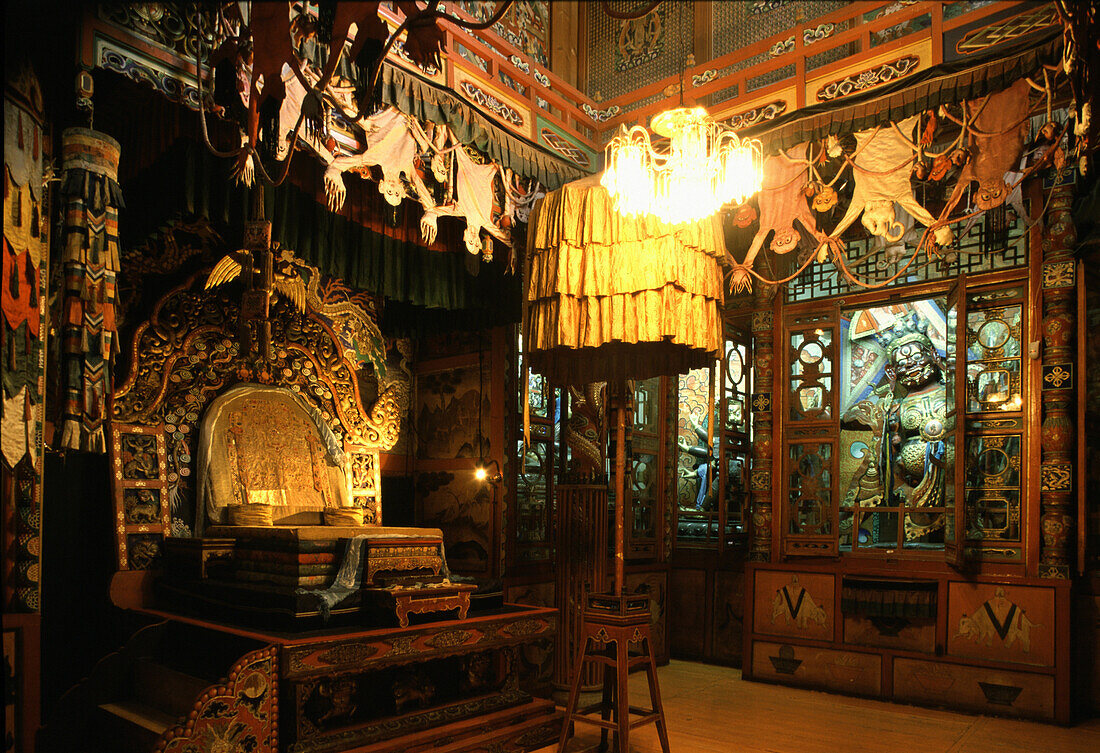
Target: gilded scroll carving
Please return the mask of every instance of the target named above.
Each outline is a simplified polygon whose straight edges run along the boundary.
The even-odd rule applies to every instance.
[[[335,282],[321,285],[317,270],[301,265],[310,276],[305,285],[306,312],[300,313],[286,300],[273,300],[270,317],[272,347],[268,357],[244,355],[237,339],[242,302],[225,287],[203,291],[199,274],[164,295],[148,320],[137,327],[131,344],[132,360],[127,381],[118,389],[113,402],[112,421],[151,426],[164,421],[168,452],[167,497],[171,505],[174,535],[191,535],[185,522],[194,518],[184,507],[193,501],[192,481],[199,423],[209,401],[233,384],[246,383],[283,387],[293,391],[331,427],[337,441],[374,451],[384,451],[395,445],[399,431],[398,387],[383,382],[382,393],[368,411],[362,403],[353,359],[384,365],[385,348],[372,317],[351,293]]]

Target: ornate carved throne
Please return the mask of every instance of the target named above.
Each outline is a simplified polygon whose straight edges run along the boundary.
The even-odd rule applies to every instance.
[[[382,527],[378,452],[394,446],[399,430],[397,388],[376,372],[380,394],[369,411],[362,406],[356,359],[384,365],[384,347],[373,318],[372,301],[333,284],[321,288],[318,270],[294,261],[302,294],[273,300],[263,324],[271,345],[253,353],[241,333],[247,323],[248,294],[237,300],[230,289],[205,290],[198,275],[167,293],[134,334],[130,371],[111,405],[119,568],[126,571],[166,570],[156,589],[165,603],[226,619],[306,627],[324,618],[362,623],[367,606],[385,607],[406,624],[408,613],[457,608],[465,616],[472,587],[449,582],[439,529]],[[332,585],[347,551],[362,558],[348,567],[355,584],[332,605],[319,594]]]
[[[144,637],[137,636],[72,703],[74,714],[129,713],[148,704],[182,717],[178,724],[144,725],[158,741],[134,749],[185,750],[226,730],[252,734],[261,753],[357,750],[397,753],[413,742],[426,748],[525,750],[550,742],[562,719],[550,701],[533,698],[518,687],[516,652],[556,631],[555,609],[508,605],[466,615],[472,585],[450,582],[439,529],[382,526],[378,454],[397,441],[400,386],[380,374],[385,355],[368,301],[339,286],[320,286],[317,270],[297,265],[305,281],[302,309],[276,298],[256,329],[249,322],[248,299],[227,286],[207,291],[199,274],[166,293],[133,335],[128,377],[116,393],[111,412],[111,444],[119,570],[111,587],[114,603],[169,618]],[[197,680],[191,707],[154,702],[171,677],[198,675],[178,653],[181,644],[195,647],[193,665],[206,667],[222,654],[240,655],[242,635],[251,643],[225,679],[204,690]],[[359,585],[331,604],[317,595],[328,590],[357,541]],[[364,407],[356,360],[375,364],[378,396],[369,410]],[[246,327],[270,339],[270,350],[250,354]],[[262,681],[251,676],[258,656],[263,659]],[[242,668],[248,668],[248,687],[237,693]],[[117,680],[128,673],[133,681],[127,692]],[[331,618],[321,627],[323,602]],[[409,613],[424,615],[410,626]],[[269,702],[257,707],[256,693]]]

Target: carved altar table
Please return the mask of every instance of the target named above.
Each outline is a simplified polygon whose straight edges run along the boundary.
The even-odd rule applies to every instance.
[[[535,698],[520,689],[516,653],[526,645],[552,639],[557,629],[556,609],[507,604],[463,620],[449,620],[405,627],[359,630],[319,630],[302,633],[256,631],[157,610],[142,610],[209,636],[211,630],[224,635],[225,642],[249,639],[277,657],[265,681],[278,689],[280,714],[268,715],[266,741],[255,753],[338,753],[351,750],[377,753],[428,751],[435,753],[492,750],[507,753],[534,749],[553,742],[560,730],[562,715],[551,701]],[[178,750],[187,734],[183,726],[166,732],[167,749]],[[252,712],[233,703],[222,715]],[[196,701],[196,710],[208,702],[203,694]]]

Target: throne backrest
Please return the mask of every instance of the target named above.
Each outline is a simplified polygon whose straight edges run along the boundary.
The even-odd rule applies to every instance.
[[[322,290],[316,268],[301,267],[309,272],[305,312],[279,298],[273,301],[266,324],[270,326],[271,348],[263,358],[239,344],[243,324],[239,291],[229,285],[206,290],[202,271],[164,293],[147,319],[139,321],[131,338],[126,381],[115,389],[111,405],[113,471],[120,569],[155,567],[164,536],[202,536],[206,526],[225,520],[226,505],[249,499],[277,502],[275,521],[291,525],[298,514],[304,525],[319,523],[324,508],[344,504],[363,509],[363,525],[382,525],[378,453],[392,448],[399,434],[399,383],[387,384],[367,411],[361,401],[359,371],[385,362],[385,347],[372,310],[355,303],[335,281]],[[275,434],[264,446],[263,458],[241,476],[242,453],[246,467],[262,431],[281,421],[293,429]],[[138,468],[129,475],[125,463],[154,454],[155,478]],[[237,454],[235,476],[229,473],[229,437]],[[151,435],[158,438],[151,451],[133,446]],[[267,413],[253,400],[262,393],[272,402]],[[295,453],[287,471],[277,467],[292,449]],[[211,439],[203,453],[199,449],[208,424]],[[239,421],[238,431],[226,434],[231,420]],[[138,544],[149,556],[133,557]],[[369,354],[369,365],[356,358],[359,353]]]
[[[233,505],[262,505],[271,508],[273,523],[277,525],[321,525],[323,509],[351,505],[345,456],[340,442],[316,409],[288,388],[243,384],[229,389],[211,402],[203,417],[198,452],[198,496],[196,530],[202,531],[206,526],[229,523],[228,508]]]

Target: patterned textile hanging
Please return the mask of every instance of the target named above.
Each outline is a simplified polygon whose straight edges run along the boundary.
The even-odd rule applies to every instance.
[[[69,128],[62,133],[62,179],[61,188],[64,216],[62,255],[64,278],[64,299],[61,322],[63,339],[63,419],[60,445],[64,448],[104,452],[106,447],[104,427],[107,397],[110,393],[113,359],[118,350],[115,319],[116,277],[119,270],[118,211],[125,206],[117,176],[120,145],[109,136],[85,128]]]
[[[0,369],[2,388],[0,408],[0,475],[5,495],[4,504],[3,590],[2,605],[5,612],[35,613],[39,610],[40,532],[42,487],[45,368],[45,343],[49,327],[43,325],[49,242],[49,204],[44,167],[49,161],[49,139],[40,84],[30,65],[24,62],[9,67],[5,81],[4,116],[4,196],[3,247],[0,262]]]
[[[0,330],[3,364],[2,456],[12,469],[29,453],[32,464],[36,463],[38,454],[36,412],[41,403],[42,356],[40,272],[46,253],[48,223],[43,221],[43,130],[41,122],[41,97],[37,82],[29,71],[21,71],[9,84],[10,96],[6,98],[4,116],[4,224],[0,308],[3,312]]]

